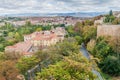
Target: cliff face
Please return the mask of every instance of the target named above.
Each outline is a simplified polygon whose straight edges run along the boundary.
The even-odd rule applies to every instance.
[[[120,38],[120,25],[99,25],[97,28],[97,37],[101,36],[105,36],[118,37],[119,36]]]

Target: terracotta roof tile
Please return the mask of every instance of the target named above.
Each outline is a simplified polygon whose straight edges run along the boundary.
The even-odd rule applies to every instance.
[[[16,51],[18,51],[27,52],[32,45],[30,42],[20,42],[12,46],[8,46],[5,48],[14,49]]]

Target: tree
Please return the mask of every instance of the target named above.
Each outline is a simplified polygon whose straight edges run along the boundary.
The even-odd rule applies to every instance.
[[[77,41],[80,46],[83,41],[83,38],[80,36],[75,36],[75,38]]]
[[[16,40],[20,41],[21,39],[21,37],[19,33],[17,32],[16,31],[15,35],[14,35]]]
[[[75,32],[77,32],[82,33],[83,31],[84,24],[81,22],[77,22],[74,27]]]
[[[112,23],[112,24],[116,24],[114,25],[120,24],[120,19],[116,18]]]
[[[0,61],[5,61],[7,59],[3,52],[0,52]]]
[[[112,9],[109,13],[109,15],[106,15],[104,21],[104,23],[115,23],[117,22],[113,20],[117,19],[113,16]]]
[[[112,23],[115,19],[115,17],[114,16],[110,16],[109,18],[109,22]]]
[[[93,20],[85,20],[84,23],[85,26],[93,26],[94,22]]]
[[[93,55],[98,58],[102,60],[106,58],[106,56],[114,54],[114,52],[110,45],[103,40],[101,41],[96,43],[95,47],[94,48]]]
[[[3,54],[5,55],[5,57],[9,60],[17,60],[21,58],[21,56],[24,56],[18,53],[12,52],[7,52]]]
[[[51,47],[47,50],[43,51],[45,50],[41,51],[37,51],[39,52],[35,53],[36,58],[40,60],[41,66],[41,68],[44,68],[49,66],[47,65],[54,64],[64,58],[62,57],[64,56],[62,56],[58,54],[57,55],[57,51],[55,47],[53,47],[55,46]]]
[[[42,79],[44,80],[48,80],[46,79],[51,80],[87,80],[85,79],[93,80],[95,79],[95,75],[92,75],[94,74],[90,71],[92,70],[91,63],[83,57],[82,56],[82,55],[74,53],[76,54],[74,56],[74,54],[70,56],[72,57],[65,57],[64,60],[61,61],[56,63],[55,65],[51,65],[47,68],[42,69],[42,71],[38,73],[37,78],[36,76],[36,80]]]
[[[36,31],[42,31],[42,28],[37,28]]]
[[[66,28],[67,33],[68,31],[68,36],[72,36],[73,37],[75,33],[74,28],[73,30],[73,26],[69,26],[67,27]]]
[[[89,42],[92,37],[93,39],[96,38],[96,32],[97,34],[96,30],[97,31],[95,27],[91,26],[86,26],[83,28],[83,32],[82,35],[84,39],[85,44],[86,43]]]
[[[11,39],[12,38],[14,37],[14,32],[9,32],[8,35]]]
[[[64,41],[60,43],[59,43],[54,47],[58,48],[56,50],[59,52],[57,53],[64,56],[68,56],[73,53],[79,53],[79,48],[80,48],[78,44],[75,39],[71,38],[69,38]]]
[[[104,72],[113,76],[120,76],[120,63],[118,62],[119,60],[120,59],[115,56],[107,56],[99,65],[101,68],[103,72],[104,70]]]
[[[31,22],[30,21],[26,21],[25,25],[26,27],[30,27],[31,26]]]
[[[0,44],[0,51],[4,51],[4,45],[2,44]]]
[[[109,41],[110,45],[114,48],[113,49],[116,53],[117,54],[113,54],[118,57],[119,60],[120,58],[120,34],[119,29],[115,32],[117,32],[116,36],[113,38],[111,38],[110,43]],[[120,64],[120,59],[119,62]]]
[[[75,54],[79,53],[79,48],[80,48],[75,39],[71,38],[67,39],[66,40],[55,45],[49,47],[48,50],[46,50],[40,51],[35,54],[36,55],[38,59],[40,59],[43,64],[43,66],[48,66],[50,64],[54,64],[59,61],[63,59],[63,56],[68,56],[73,53],[77,53]]]
[[[5,61],[0,61],[0,80],[2,77],[2,80],[17,80],[17,75],[19,75],[19,71],[18,70],[15,66],[15,62],[11,61],[12,60],[9,60]]]
[[[1,42],[5,41],[4,37],[0,37],[0,42]]]
[[[107,41],[106,38],[100,37],[97,39],[95,46],[94,44],[94,48],[90,49],[91,51],[91,53],[92,55],[100,60],[98,63],[98,65],[102,71],[108,74],[113,76],[117,76],[120,75],[120,72],[119,74],[120,71],[119,58],[120,57],[116,56],[116,53],[113,48],[110,44],[111,43],[107,43],[109,42],[107,37]],[[88,46],[89,48],[89,44],[90,44],[89,42]]]
[[[113,14],[112,10],[110,10],[109,15],[112,16],[113,16]]]
[[[21,73],[25,75],[25,74],[27,71],[28,70],[32,68],[38,64],[39,62],[39,60],[34,56],[30,57],[23,57],[19,59],[17,63],[17,67],[20,71]]]
[[[94,47],[95,49],[96,41],[93,39],[91,39],[87,44],[87,50],[91,52],[89,53],[93,53]]]

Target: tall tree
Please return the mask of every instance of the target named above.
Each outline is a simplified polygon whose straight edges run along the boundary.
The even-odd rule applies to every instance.
[[[31,69],[32,68],[39,63],[39,60],[34,56],[30,57],[22,57],[22,58],[18,60],[17,66],[21,73],[24,74],[28,71],[27,70]]]
[[[14,62],[10,60],[6,60],[8,61],[4,61],[0,62],[0,80],[13,80],[17,80],[17,75],[19,75],[19,71],[18,70],[15,66],[15,62]],[[1,79],[1,78],[2,78],[3,79]]]
[[[109,15],[112,16],[113,16],[113,12],[114,11],[110,10]]]

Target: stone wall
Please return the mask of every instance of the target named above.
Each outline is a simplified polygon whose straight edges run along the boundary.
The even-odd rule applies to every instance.
[[[119,36],[120,38],[120,25],[98,25],[97,28],[97,37],[102,36],[108,36],[115,37]]]

